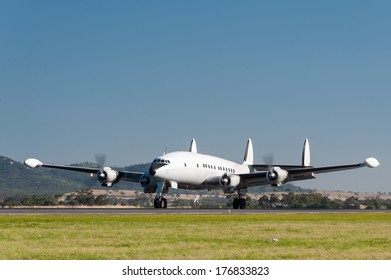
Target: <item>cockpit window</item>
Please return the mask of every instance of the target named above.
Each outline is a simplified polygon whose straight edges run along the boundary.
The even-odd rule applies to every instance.
[[[152,161],[155,163],[164,163],[168,164],[171,162],[169,160],[165,160],[160,158],[157,158]]]

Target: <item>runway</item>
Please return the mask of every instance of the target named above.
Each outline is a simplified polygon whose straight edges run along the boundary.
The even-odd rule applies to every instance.
[[[333,213],[337,214],[356,213],[391,213],[391,210],[370,210],[348,209],[334,209],[330,210],[318,209],[302,209],[275,210],[253,209],[241,209],[243,210],[235,209],[209,209],[169,208],[165,209],[143,208],[96,208],[92,207],[78,208],[49,208],[44,207],[40,208],[0,208],[0,216],[3,215],[173,215],[177,214],[200,215],[230,215],[257,214],[318,214],[323,213],[328,214]]]

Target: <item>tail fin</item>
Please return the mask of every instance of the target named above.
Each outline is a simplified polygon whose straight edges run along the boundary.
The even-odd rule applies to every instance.
[[[196,153],[197,153],[197,149],[196,140],[194,139],[192,139],[189,149],[189,152]]]
[[[307,167],[311,166],[310,157],[310,148],[308,139],[305,139],[303,147],[302,156],[302,165],[303,167]]]
[[[244,156],[243,163],[245,165],[253,165],[254,161],[253,149],[252,140],[250,139],[248,139]]]

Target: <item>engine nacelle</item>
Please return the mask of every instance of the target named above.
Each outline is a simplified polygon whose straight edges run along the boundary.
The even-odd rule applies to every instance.
[[[157,183],[154,177],[149,175],[150,174],[146,173],[142,176],[141,175],[139,182],[142,187],[143,187],[144,191],[144,193],[155,193],[157,188]]]
[[[220,183],[221,186],[228,187],[235,187],[239,185],[240,183],[240,178],[238,175],[230,174],[224,174],[220,179],[219,183]]]
[[[118,171],[116,171],[109,167],[105,167],[97,173],[97,177],[102,186],[107,187],[113,187],[111,186],[119,181],[119,175]]]
[[[267,179],[268,177],[269,181],[273,182],[272,185],[278,185],[276,186],[282,185],[287,178],[288,176],[288,171],[285,170],[280,168],[281,167],[273,167],[273,168],[267,175]]]

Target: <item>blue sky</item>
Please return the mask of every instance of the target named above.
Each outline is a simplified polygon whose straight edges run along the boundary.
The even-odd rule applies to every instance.
[[[261,163],[263,155],[273,152],[277,163],[289,164],[299,163],[303,138],[310,138],[313,165],[356,163],[368,156],[376,156],[383,164],[376,170],[364,169],[333,174],[319,175],[318,179],[299,183],[304,187],[358,191],[391,191],[387,176],[390,169],[391,69],[391,2],[387,1],[0,1],[0,154],[20,161],[33,156],[47,162],[66,164],[93,160],[96,153],[107,153],[109,165],[119,166],[148,162],[163,152],[166,145],[168,150],[187,149],[191,139],[196,137],[199,151],[238,161],[242,159],[247,138],[253,138],[256,160]]]

